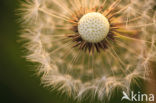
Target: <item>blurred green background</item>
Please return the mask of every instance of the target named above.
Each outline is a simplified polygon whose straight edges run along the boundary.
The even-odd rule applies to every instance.
[[[48,88],[43,88],[43,87],[40,83],[40,78],[34,75],[34,73],[33,69],[34,65],[26,61],[22,56],[24,56],[24,49],[22,48],[22,44],[18,42],[20,33],[19,34],[20,27],[18,23],[17,22],[17,17],[15,11],[18,7],[18,0],[0,0],[0,103],[74,103],[76,102],[71,99],[66,98],[66,96],[59,96],[56,91],[51,92]],[[112,100],[112,103],[118,103],[117,97]],[[89,101],[86,101],[86,103],[89,103]],[[119,100],[121,99],[120,97]],[[124,102],[127,103],[129,102]]]

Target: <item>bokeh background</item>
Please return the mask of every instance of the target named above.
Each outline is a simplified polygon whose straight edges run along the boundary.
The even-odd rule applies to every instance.
[[[23,44],[21,43],[19,35],[20,35],[20,26],[18,22],[17,21],[18,16],[14,14],[16,14],[15,10],[19,7],[19,3],[18,0],[0,0],[0,103],[73,103],[77,102],[72,99],[68,98],[64,95],[60,96],[60,94],[55,91],[51,92],[48,88],[44,88],[40,83],[40,78],[35,75],[33,70],[34,66],[35,65],[31,63],[26,61],[23,56],[24,56],[25,52],[24,48],[22,46]],[[121,100],[121,95],[118,94],[118,96],[116,96],[110,101],[113,103],[121,103],[120,98]],[[150,86],[154,87],[154,82],[152,82]],[[145,89],[146,85],[142,85],[143,89]],[[140,91],[140,89],[139,88],[135,88],[135,89]],[[89,103],[88,99],[84,102]],[[128,100],[123,102],[128,103]],[[156,91],[154,88],[152,91]],[[153,66],[153,68],[156,68],[156,67]],[[96,100],[95,103],[97,103]]]

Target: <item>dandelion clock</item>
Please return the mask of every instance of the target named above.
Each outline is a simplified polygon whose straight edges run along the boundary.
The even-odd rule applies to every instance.
[[[21,4],[19,11],[21,18],[22,33],[21,37],[26,41],[25,47],[27,50],[27,60],[38,64],[38,68],[33,68],[41,77],[41,82],[43,85],[66,95],[80,101],[90,96],[92,98],[96,98],[100,101],[109,100],[116,88],[121,88],[121,90],[128,94],[131,88],[130,88],[132,84],[137,85],[140,83],[139,79],[148,80],[150,72],[149,63],[156,60],[156,13],[153,8],[154,8],[155,0],[24,0]]]

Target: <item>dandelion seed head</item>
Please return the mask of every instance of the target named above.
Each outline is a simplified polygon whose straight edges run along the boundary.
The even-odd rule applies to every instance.
[[[24,24],[22,22],[23,30],[21,37],[28,41],[24,46],[28,50],[26,58],[31,62],[40,63],[36,70],[38,75],[41,75],[41,83],[45,86],[54,90],[54,89],[61,93],[66,94],[70,97],[80,101],[91,96],[94,100],[95,96],[100,101],[107,99],[109,100],[116,88],[120,88],[128,93],[130,89],[130,85],[138,85],[139,83],[138,78],[147,79],[149,75],[149,61],[156,61],[156,43],[155,28],[156,12],[152,9],[156,0],[85,0],[25,0],[21,5],[21,13]]]

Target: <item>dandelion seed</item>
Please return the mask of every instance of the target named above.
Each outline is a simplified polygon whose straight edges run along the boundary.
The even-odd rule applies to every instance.
[[[152,8],[156,4],[154,0],[106,0],[25,0],[21,5],[21,12],[25,28],[22,37],[30,41],[25,45],[29,52],[27,58],[29,61],[40,63],[40,67],[37,72],[42,75],[41,81],[44,85],[52,88],[73,97],[78,100],[82,100],[88,96],[96,97],[100,100],[109,99],[116,88],[121,87],[123,90],[129,92],[131,84],[139,84],[137,79],[140,78],[144,79],[148,78],[148,72],[149,70],[148,65],[149,61],[155,61],[156,53],[156,33],[154,28],[156,19],[155,16],[155,12]]]

